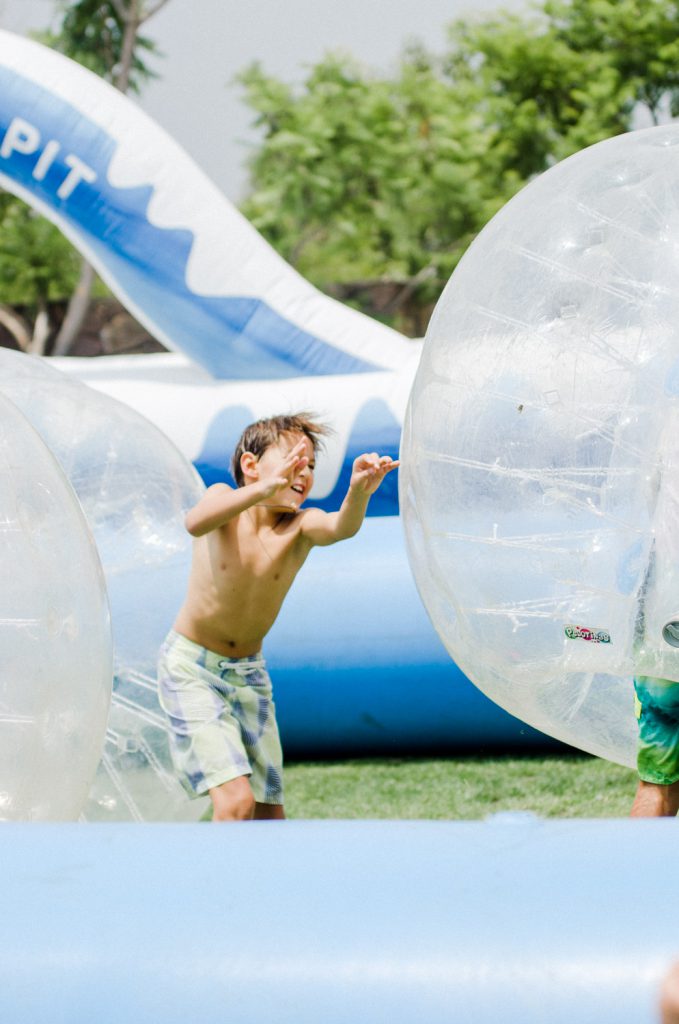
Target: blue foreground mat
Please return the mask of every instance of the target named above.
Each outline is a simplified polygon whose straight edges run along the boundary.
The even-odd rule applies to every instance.
[[[430,1024],[575,1024],[650,1024],[657,1021],[657,993],[662,976],[679,953],[679,908],[673,877],[678,835],[676,821],[544,821],[521,815],[501,815],[484,822],[265,822],[242,825],[2,825],[0,1019],[15,1024],[105,1024],[129,1020],[139,1024]]]

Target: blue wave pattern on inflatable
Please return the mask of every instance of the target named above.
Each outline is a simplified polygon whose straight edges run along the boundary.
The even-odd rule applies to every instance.
[[[324,499],[313,503],[329,512],[339,508],[349,486],[354,459],[362,453],[374,451],[398,460],[401,427],[383,400],[373,398],[361,409],[352,429],[341,470],[336,484],[332,492]],[[368,509],[368,516],[383,516],[398,515],[399,510],[398,497],[398,479],[396,473],[391,473],[384,481],[376,493],[371,497]]]
[[[237,442],[246,425],[253,421],[252,411],[243,405],[225,407],[216,415],[209,428],[201,453],[194,461],[194,465],[207,486],[217,483],[226,483],[235,487],[235,481],[232,475],[230,465],[230,455],[234,450]]]
[[[146,216],[153,191],[152,187],[114,188],[108,180],[108,169],[116,146],[110,134],[66,102],[17,72],[0,67],[0,172],[39,200],[53,220],[61,221],[82,240],[83,248],[109,282],[113,280],[135,310],[141,310],[163,339],[171,337],[175,344],[217,377],[237,379],[281,379],[301,375],[331,375],[373,371],[377,367],[321,340],[278,314],[262,299],[251,297],[198,295],[186,286],[185,271],[194,236],[190,231],[155,227]]]
[[[363,452],[375,450],[398,460],[401,427],[383,399],[371,399],[361,408],[352,428],[337,481],[331,493],[320,499],[311,497],[306,504],[332,512],[340,506],[348,488],[354,460]],[[246,405],[228,406],[217,414],[210,426],[200,455],[194,460],[194,464],[207,486],[220,481],[236,486],[231,473],[229,459],[245,426],[253,420],[253,413]],[[391,473],[371,499],[368,508],[368,516],[390,516],[399,514],[397,477]]]

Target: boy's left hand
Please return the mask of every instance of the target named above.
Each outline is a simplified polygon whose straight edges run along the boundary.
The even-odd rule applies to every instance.
[[[369,496],[373,494],[381,484],[386,475],[400,465],[400,460],[393,460],[388,456],[380,456],[374,452],[361,455],[354,461],[350,486],[352,490],[361,492]]]

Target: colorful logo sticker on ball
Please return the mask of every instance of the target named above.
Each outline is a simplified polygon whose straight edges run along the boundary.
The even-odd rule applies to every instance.
[[[565,626],[564,632],[568,639],[580,639],[594,643],[611,643],[611,639],[610,632],[605,629],[593,628],[570,624]]]

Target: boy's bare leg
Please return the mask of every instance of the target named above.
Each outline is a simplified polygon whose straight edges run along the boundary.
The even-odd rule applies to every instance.
[[[668,785],[663,785],[641,781],[640,780],[630,814],[634,817],[648,817],[675,816],[679,808],[679,782]]]
[[[255,806],[254,818],[260,820],[266,820],[273,819],[280,820],[285,819],[285,814],[283,805],[261,803],[257,802]]]
[[[675,963],[666,976],[661,987],[660,1005],[661,1015],[661,1024],[679,1024],[679,963]]]
[[[213,806],[213,821],[234,821],[251,820],[255,815],[256,804],[247,776],[241,776],[209,790]]]

